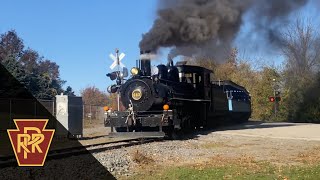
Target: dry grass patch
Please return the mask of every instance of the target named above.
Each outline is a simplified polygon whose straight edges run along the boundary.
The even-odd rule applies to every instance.
[[[249,146],[259,145],[258,144],[252,143],[247,143],[235,145],[231,145],[231,143],[225,142],[206,142],[208,143],[204,143],[198,146],[201,148],[207,149],[224,148],[239,148]]]
[[[303,163],[308,164],[318,164],[320,161],[320,146],[317,146],[312,149],[308,151],[301,153],[298,154],[293,160]]]
[[[87,119],[82,120],[84,121],[84,129],[97,127],[98,125],[100,128],[101,124],[103,127],[103,120],[97,119],[91,119],[93,120]]]
[[[235,165],[243,167],[248,167],[256,168],[258,167],[257,162],[258,161],[255,161],[254,157],[247,155],[243,155],[239,157],[229,157],[221,155],[216,155],[210,159],[208,163],[212,166],[217,166],[219,167],[231,165]]]
[[[226,143],[220,142],[210,142],[208,143],[204,143],[200,145],[201,148],[210,149],[218,148],[227,147],[233,147],[231,146]]]
[[[147,165],[155,162],[155,160],[153,158],[146,155],[138,150],[136,150],[131,153],[131,157],[134,162],[138,164],[142,164]]]

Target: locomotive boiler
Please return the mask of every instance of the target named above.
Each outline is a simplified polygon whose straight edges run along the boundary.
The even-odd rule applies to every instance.
[[[117,87],[115,92],[120,93],[121,101],[126,110],[109,112],[105,122],[105,126],[110,126],[113,132],[113,128],[118,132],[130,132],[155,131],[168,134],[169,136],[172,132],[179,131],[191,131],[196,129],[212,127],[218,125],[233,122],[243,122],[248,120],[251,114],[251,101],[249,93],[245,88],[230,81],[212,81],[212,71],[202,67],[196,66],[186,65],[186,63],[179,62],[174,66],[172,60],[165,65],[161,64],[155,67],[151,67],[151,61],[147,58],[149,53],[141,52],[144,58],[140,59],[136,67],[131,69],[131,77],[123,84]]]

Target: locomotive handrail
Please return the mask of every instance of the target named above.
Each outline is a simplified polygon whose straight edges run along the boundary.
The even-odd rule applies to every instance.
[[[225,89],[225,86],[230,85],[230,86],[234,86],[234,87],[239,89],[249,94],[249,93],[244,87],[237,84],[232,81],[228,80],[230,81],[223,81],[219,80],[221,81],[212,81],[211,83],[215,85],[223,86],[223,89]]]
[[[199,102],[204,101],[209,102],[212,100],[200,99],[192,99],[178,98],[171,98],[171,100],[176,100],[189,101],[194,101]]]

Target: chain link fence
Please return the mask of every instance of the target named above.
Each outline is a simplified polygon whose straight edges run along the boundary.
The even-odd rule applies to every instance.
[[[38,100],[54,117],[56,114],[56,105],[55,100],[40,100],[42,99]]]
[[[6,130],[9,127],[13,127],[14,123],[13,119],[30,119],[43,116],[45,114],[41,105],[45,107],[50,113],[54,115],[55,113],[55,101],[53,100],[45,100],[25,99],[5,99],[1,98],[0,101],[0,113],[1,121],[0,131]],[[38,102],[42,103],[41,104],[40,106]]]
[[[15,123],[11,120],[14,118],[18,119],[19,118],[24,119],[37,117],[41,113],[39,110],[39,105],[37,101],[41,103],[54,117],[57,113],[56,108],[57,110],[55,99],[49,100],[37,99],[39,100],[29,99],[0,99],[0,117],[7,119],[10,119],[10,121],[4,121],[10,124],[1,124],[0,130],[5,130],[10,127]],[[104,111],[103,106],[84,104],[83,107],[83,121],[84,125],[88,124],[92,124],[103,123],[104,115]]]
[[[84,104],[83,107],[83,111],[84,123],[99,123],[103,122],[104,116],[104,111],[103,106],[93,105],[88,104]]]

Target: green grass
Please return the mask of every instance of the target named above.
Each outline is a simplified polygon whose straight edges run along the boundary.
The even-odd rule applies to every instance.
[[[164,179],[199,180],[227,179],[252,180],[287,179],[292,180],[299,180],[303,179],[318,180],[320,179],[320,165],[306,166],[302,167],[296,166],[284,167],[280,168],[275,166],[268,163],[258,163],[258,166],[247,167],[240,165],[233,165],[217,167],[208,167],[203,168],[199,167],[173,167],[161,170],[160,171],[147,174],[142,175],[144,176],[139,175],[138,177],[143,177],[143,179],[148,179],[153,180]]]
[[[284,171],[284,174],[288,176],[290,180],[299,180],[304,179],[319,180],[320,178],[320,164],[317,165],[305,167],[296,167],[298,166],[286,168]]]

